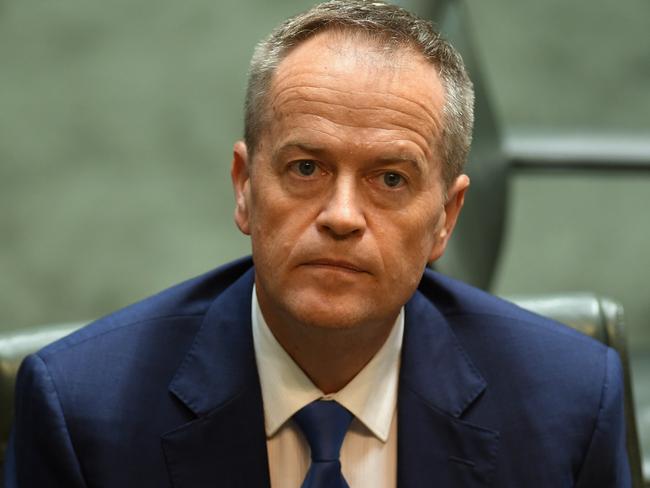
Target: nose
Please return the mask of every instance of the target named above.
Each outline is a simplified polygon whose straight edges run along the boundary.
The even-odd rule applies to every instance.
[[[335,183],[316,220],[316,224],[320,230],[327,232],[337,238],[343,238],[362,234],[366,226],[366,222],[361,203],[362,199],[358,192],[354,178],[340,175],[336,178]]]

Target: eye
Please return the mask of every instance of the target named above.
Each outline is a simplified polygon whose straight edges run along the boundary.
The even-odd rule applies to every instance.
[[[383,174],[383,183],[387,186],[391,188],[395,188],[404,185],[404,177],[398,173],[392,172],[387,172]]]
[[[317,168],[316,162],[312,160],[301,160],[293,163],[292,167],[296,172],[302,176],[308,177],[313,175]]]

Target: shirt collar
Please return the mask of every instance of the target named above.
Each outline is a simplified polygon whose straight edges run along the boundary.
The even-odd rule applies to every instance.
[[[404,326],[404,308],[402,308],[387,339],[380,349],[364,368],[343,388],[335,393],[327,395],[317,388],[276,340],[265,321],[258,304],[254,286],[253,288],[251,313],[255,354],[263,398],[266,436],[272,437],[285,422],[304,406],[320,398],[335,400],[349,410],[378,438],[383,442],[387,441],[394,412],[396,408],[400,357]]]

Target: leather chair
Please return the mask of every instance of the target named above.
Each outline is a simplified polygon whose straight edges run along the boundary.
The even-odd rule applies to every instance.
[[[509,299],[524,308],[566,324],[616,349],[622,359],[625,388],[625,403],[627,427],[627,451],[631,468],[634,488],[643,488],[643,480],[641,468],[641,459],[638,440],[628,356],[623,325],[623,311],[621,306],[612,300],[585,293],[571,294],[509,297]],[[34,329],[23,329],[17,332],[0,335],[0,462],[3,462],[13,414],[14,385],[17,371],[23,358],[47,344],[81,327],[84,323],[51,325]]]

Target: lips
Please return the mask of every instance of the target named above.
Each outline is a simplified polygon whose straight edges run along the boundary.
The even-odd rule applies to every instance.
[[[364,269],[353,263],[345,260],[335,259],[322,258],[318,259],[311,260],[305,263],[305,265],[310,266],[317,266],[328,267],[345,271],[356,272],[360,273],[367,272]]]

